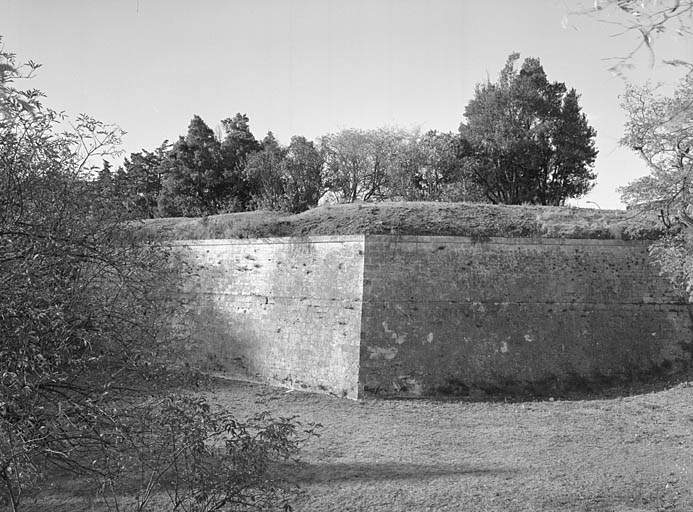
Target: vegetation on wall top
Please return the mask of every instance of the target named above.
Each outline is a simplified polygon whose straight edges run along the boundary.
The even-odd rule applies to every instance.
[[[469,203],[421,202],[381,202],[377,203],[359,203],[323,206],[295,215],[266,211],[238,213],[195,218],[162,218],[145,221],[141,226],[146,235],[170,240],[278,237],[320,235],[383,234],[404,235],[426,235],[488,237],[492,236],[597,239],[652,240],[664,235],[664,228],[655,215],[634,210],[624,211],[526,205],[516,206]]]

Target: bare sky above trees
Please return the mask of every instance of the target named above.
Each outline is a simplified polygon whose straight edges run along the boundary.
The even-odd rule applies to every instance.
[[[0,29],[6,48],[18,53],[20,60],[32,59],[44,64],[32,86],[47,91],[50,105],[74,115],[84,111],[103,121],[117,123],[127,131],[124,148],[127,153],[157,147],[163,139],[174,140],[185,131],[191,117],[197,113],[212,127],[239,111],[247,114],[258,140],[270,129],[283,144],[296,134],[312,139],[343,128],[373,128],[385,125],[456,131],[477,82],[496,79],[509,53],[539,57],[550,80],[562,81],[582,94],[581,105],[598,134],[597,183],[593,191],[575,204],[608,208],[622,207],[615,189],[648,172],[635,153],[618,147],[625,117],[618,105],[624,79],[610,75],[605,58],[628,54],[636,35],[612,37],[619,29],[584,18],[569,18],[567,28],[561,20],[574,3],[569,0],[428,0],[257,0],[253,1],[113,0],[1,0]],[[672,79],[675,73],[661,65],[649,68],[647,54],[635,58],[636,68],[626,76],[633,81]],[[683,39],[658,41],[657,51],[665,57],[693,58],[693,42]]]

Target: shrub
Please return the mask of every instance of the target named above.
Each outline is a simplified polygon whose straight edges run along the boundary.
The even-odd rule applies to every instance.
[[[260,417],[242,423],[227,414],[213,412],[205,401],[171,393],[171,378],[178,375],[166,369],[170,333],[165,326],[178,306],[172,288],[179,280],[167,246],[143,238],[122,216],[124,211],[96,180],[92,162],[112,154],[117,149],[122,131],[81,114],[67,133],[58,131],[64,116],[43,106],[40,91],[19,91],[14,83],[30,76],[38,65],[17,66],[13,54],[0,54],[0,322],[0,499],[16,512],[27,495],[42,489],[51,474],[68,472],[100,483],[96,488],[106,504],[127,503],[138,510],[145,510],[154,497],[168,496],[172,510],[201,510],[274,504],[285,487],[273,472],[273,464],[296,454],[298,426],[289,420]]]

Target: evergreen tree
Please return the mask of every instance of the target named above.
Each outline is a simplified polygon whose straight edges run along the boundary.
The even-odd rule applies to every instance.
[[[261,192],[253,189],[246,180],[245,169],[248,157],[253,153],[260,150],[261,146],[250,131],[248,115],[238,113],[232,118],[223,119],[221,123],[225,136],[221,144],[221,151],[224,169],[225,187],[225,194],[229,197],[233,197],[236,204],[236,209],[243,209],[247,208],[252,196],[256,196]]]
[[[574,89],[567,92],[565,84],[549,81],[538,59],[527,58],[519,71],[514,67],[519,54],[510,55],[497,83],[478,84],[474,96],[465,109],[466,123],[460,124],[460,134],[463,140],[465,169],[480,187],[489,200],[495,203],[561,205],[567,198],[581,196],[591,189],[595,177],[592,168],[597,152],[594,145],[595,130],[589,126],[578,102],[578,96]]]
[[[168,141],[164,141],[154,152],[143,150],[137,153],[132,153],[129,158],[124,160],[124,175],[120,179],[120,188],[126,199],[126,206],[135,218],[155,218],[158,214],[158,200],[161,193],[164,169],[162,165],[170,148]]]
[[[285,196],[282,178],[282,162],[286,150],[280,146],[270,130],[262,142],[260,150],[252,153],[248,156],[244,171],[245,179],[251,193],[251,203],[254,208],[283,209]]]
[[[159,201],[159,209],[162,215],[173,215],[194,216],[215,214],[221,210],[227,197],[227,186],[220,144],[213,132],[197,114],[190,123],[186,137],[180,137],[168,153],[161,165],[161,174],[165,174]]]

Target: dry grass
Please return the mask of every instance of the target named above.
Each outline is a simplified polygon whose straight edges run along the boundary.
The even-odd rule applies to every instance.
[[[482,237],[494,236],[523,237],[623,239],[655,239],[663,235],[663,227],[654,215],[631,211],[590,209],[567,207],[515,206],[462,203],[418,202],[384,202],[323,206],[295,215],[263,211],[228,214],[198,218],[170,218],[147,220],[143,225],[144,232],[158,238],[174,240],[191,239],[254,238],[292,236],[370,234],[439,235]]]
[[[292,502],[295,511],[378,511],[595,512],[690,512],[693,508],[693,382],[684,382],[665,389],[649,387],[629,396],[625,387],[591,399],[530,401],[510,403],[500,401],[370,400],[352,401],[324,395],[296,392],[246,382],[218,380],[201,393],[219,406],[242,418],[267,410],[277,416],[298,416],[301,421],[322,423],[320,438],[312,438],[302,451],[303,465],[287,474],[301,486],[301,494]],[[40,495],[38,502],[28,501],[26,511],[108,510],[97,500],[93,500],[93,490],[70,480]],[[151,512],[165,512],[168,506],[162,496],[152,504]]]
[[[299,415],[302,420],[323,423],[322,436],[304,448],[305,468],[296,476],[305,493],[296,503],[296,511],[529,511],[600,511],[604,512],[669,511],[690,512],[693,508],[693,383],[683,383],[666,390],[608,399],[511,403],[419,400],[378,400],[352,401],[320,395],[286,391],[255,384],[228,382],[215,389],[209,399],[240,414],[267,409],[278,415]]]

